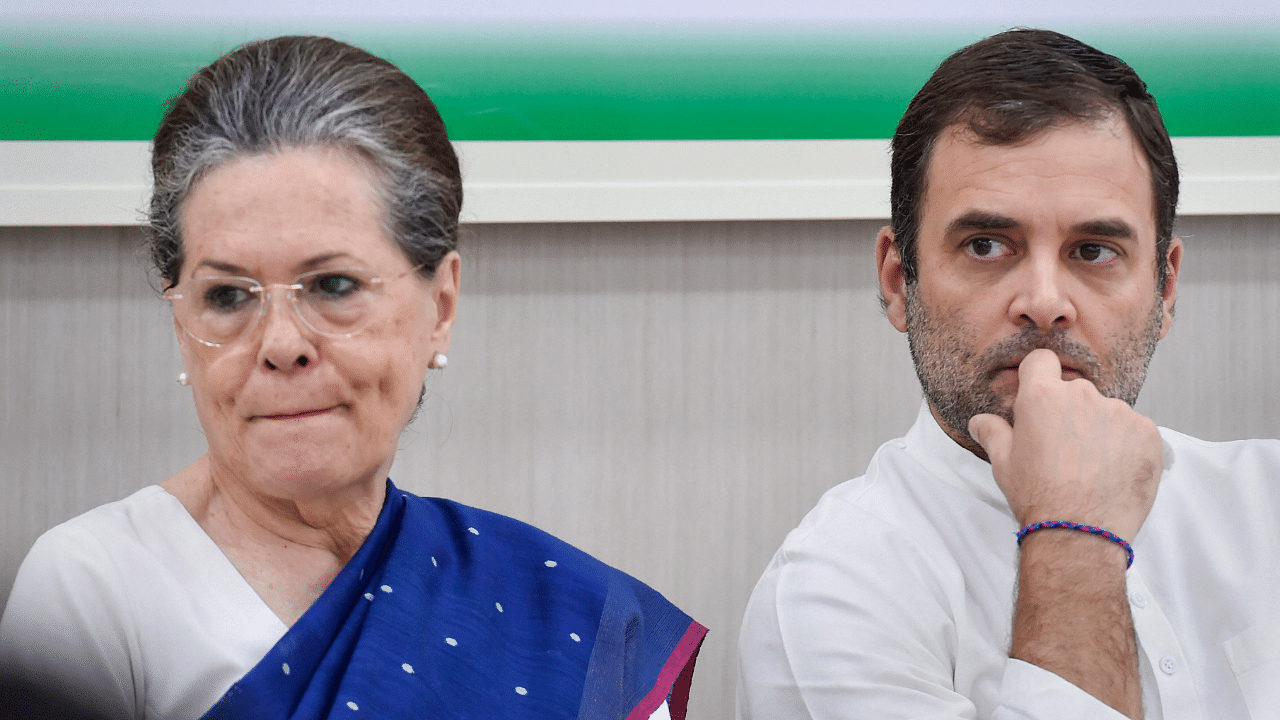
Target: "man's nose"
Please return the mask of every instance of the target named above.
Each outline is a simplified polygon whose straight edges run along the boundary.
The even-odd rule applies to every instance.
[[[1076,322],[1076,310],[1069,292],[1071,281],[1069,273],[1056,258],[1047,256],[1027,258],[1016,271],[1013,280],[1016,284],[1014,297],[1009,308],[1009,314],[1017,325],[1029,323],[1041,329],[1062,328],[1068,327]]]

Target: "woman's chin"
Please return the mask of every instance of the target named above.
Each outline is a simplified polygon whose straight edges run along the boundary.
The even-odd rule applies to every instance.
[[[240,466],[230,468],[235,476],[244,478],[250,491],[273,497],[302,501],[334,495],[343,496],[346,491],[380,478],[373,477],[384,462],[383,458],[369,456],[372,443],[358,443],[347,433],[308,432],[304,433],[279,433],[271,431],[246,437],[241,456],[230,464]]]

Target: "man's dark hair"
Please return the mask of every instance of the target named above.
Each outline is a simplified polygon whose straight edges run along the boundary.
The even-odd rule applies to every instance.
[[[1122,60],[1060,33],[1038,29],[1015,29],[991,36],[960,50],[945,59],[912,100],[893,137],[891,168],[891,224],[907,284],[917,282],[917,240],[931,154],[941,133],[952,125],[962,125],[982,142],[993,145],[1014,145],[1066,122],[1099,122],[1111,116],[1122,117],[1148,159],[1154,197],[1158,287],[1163,289],[1166,280],[1168,252],[1176,210],[1179,182],[1173,149],[1156,102],[1134,70]]]

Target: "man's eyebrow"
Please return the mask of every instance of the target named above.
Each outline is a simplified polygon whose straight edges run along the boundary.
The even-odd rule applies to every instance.
[[[1019,223],[1012,217],[985,211],[970,211],[958,217],[950,223],[947,229],[948,233],[979,230],[1004,230],[1018,227]],[[1117,239],[1136,239],[1137,233],[1131,224],[1119,219],[1099,219],[1082,222],[1073,226],[1073,230],[1078,234]]]
[[[1127,222],[1117,219],[1104,219],[1084,222],[1078,224],[1073,228],[1078,234],[1117,239],[1134,239],[1138,236],[1134,228]]]
[[[947,233],[978,230],[1004,230],[1018,227],[1019,223],[1012,217],[990,212],[980,211],[969,211],[953,220],[948,226]]]

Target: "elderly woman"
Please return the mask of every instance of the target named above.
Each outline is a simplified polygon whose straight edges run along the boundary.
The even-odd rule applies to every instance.
[[[204,68],[173,103],[154,139],[151,254],[167,289],[189,385],[208,444],[208,453],[173,477],[58,526],[38,540],[20,571],[0,629],[0,651],[13,667],[75,688],[110,713],[137,718],[317,718],[321,717],[628,718],[683,716],[692,664],[705,630],[642,583],[521,522],[443,500],[411,496],[386,480],[400,437],[422,397],[426,372],[444,367],[458,304],[460,261],[455,248],[461,189],[458,164],[438,112],[425,93],[395,66],[355,48],[324,38],[281,38],[241,47]]]

